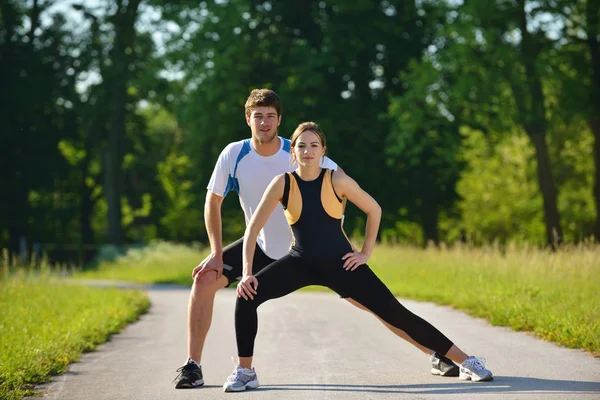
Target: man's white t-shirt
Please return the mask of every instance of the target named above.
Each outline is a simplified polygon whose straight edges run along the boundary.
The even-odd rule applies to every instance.
[[[237,191],[245,217],[246,224],[248,224],[270,182],[278,175],[295,170],[297,165],[291,163],[291,140],[279,137],[281,144],[278,152],[271,156],[261,156],[253,149],[250,139],[229,143],[221,153],[216,164],[209,183],[207,189],[220,196],[224,197],[231,191]],[[284,256],[289,250],[292,240],[291,230],[285,218],[282,206],[279,202],[276,208],[259,234],[257,242],[260,247],[267,256],[273,259],[278,259]],[[338,165],[325,156],[321,167],[336,170]]]

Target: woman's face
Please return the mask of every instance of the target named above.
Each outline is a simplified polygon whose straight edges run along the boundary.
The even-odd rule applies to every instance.
[[[303,166],[308,166],[319,165],[321,158],[324,154],[325,150],[318,135],[312,131],[304,131],[298,138],[294,146],[294,154],[298,163]]]

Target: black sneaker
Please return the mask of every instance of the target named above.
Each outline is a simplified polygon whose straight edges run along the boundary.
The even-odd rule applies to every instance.
[[[434,353],[430,358],[432,365],[431,374],[436,375],[454,377],[459,376],[459,368],[453,361],[442,355],[438,353]]]
[[[175,378],[174,382],[176,382],[175,387],[177,389],[188,388],[192,388],[200,386],[204,384],[202,372],[201,368],[198,364],[191,360],[188,360],[187,364],[177,369],[179,375]]]

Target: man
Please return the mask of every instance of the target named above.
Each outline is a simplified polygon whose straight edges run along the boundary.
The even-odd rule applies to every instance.
[[[232,190],[237,192],[247,225],[267,188],[274,176],[291,171],[296,167],[290,163],[290,140],[278,137],[278,127],[281,122],[281,103],[277,93],[268,89],[254,89],[245,103],[246,121],[251,130],[251,138],[228,144],[220,155],[208,185],[204,211],[205,223],[212,252],[193,270],[192,275],[194,279],[188,307],[188,361],[178,369],[179,374],[176,378],[175,388],[190,388],[204,385],[200,363],[203,347],[211,322],[215,294],[218,290],[231,284],[242,276],[242,238],[223,248],[222,243],[222,230],[221,207],[224,197]],[[260,232],[258,238],[254,258],[253,269],[256,273],[271,263],[287,254],[292,240],[292,236],[280,204]],[[431,358],[433,365],[432,373],[447,376],[458,376],[458,367],[448,359],[434,354]],[[414,344],[427,354],[431,352],[417,344],[403,332],[384,322],[387,327],[398,335]],[[321,161],[323,167],[336,170],[338,165],[324,156]],[[345,299],[361,309],[366,309],[352,299]]]

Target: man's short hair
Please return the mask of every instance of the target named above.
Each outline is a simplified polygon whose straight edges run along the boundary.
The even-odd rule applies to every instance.
[[[278,116],[282,115],[281,114],[281,101],[277,93],[270,89],[254,89],[250,94],[245,104],[245,114],[248,118],[253,110],[258,107],[273,107],[276,111]]]

